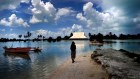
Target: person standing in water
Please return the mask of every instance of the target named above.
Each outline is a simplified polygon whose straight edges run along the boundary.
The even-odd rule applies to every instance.
[[[74,41],[73,41],[70,48],[71,50],[71,55],[72,63],[76,62],[74,60],[76,56],[76,46]]]

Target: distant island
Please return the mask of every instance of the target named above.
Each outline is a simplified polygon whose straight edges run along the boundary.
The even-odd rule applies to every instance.
[[[71,34],[67,36],[67,35],[63,37],[59,36],[58,36],[55,38],[51,37],[51,36],[47,38],[45,36],[41,35],[37,35],[37,37],[35,38],[29,38],[33,35],[31,34],[33,33],[27,32],[27,34],[23,35],[18,35],[18,38],[11,38],[13,39],[5,38],[0,38],[0,42],[16,41],[25,41],[23,42],[30,41],[34,41],[32,42],[37,41],[43,41],[54,42],[64,40],[87,40],[91,41],[96,40],[100,42],[103,42],[103,39],[114,39],[115,40],[116,39],[123,40],[127,39],[125,40],[130,39],[140,39],[140,33],[138,34],[121,34],[117,36],[117,35],[112,33],[112,32],[107,33],[109,34],[104,35],[100,33],[96,34],[93,34],[89,33],[88,36],[87,35],[86,37],[84,32],[77,32],[71,33]]]

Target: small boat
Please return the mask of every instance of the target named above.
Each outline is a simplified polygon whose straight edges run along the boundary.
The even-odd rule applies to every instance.
[[[14,53],[28,53],[30,51],[31,47],[21,47],[11,48],[3,47],[5,50],[5,52]]]
[[[98,42],[97,40],[92,40],[94,41],[90,41],[89,44],[92,45],[99,46],[103,46],[103,43]]]
[[[31,52],[32,51],[38,52],[42,50],[42,48],[41,50],[38,46],[37,48],[35,47],[36,48],[31,48]]]

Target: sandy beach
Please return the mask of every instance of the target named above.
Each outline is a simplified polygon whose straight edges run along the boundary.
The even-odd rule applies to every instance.
[[[91,59],[91,53],[87,53],[89,54],[83,54],[79,56],[77,56],[75,61],[77,62],[73,63],[72,63],[70,59],[63,64],[55,71],[49,76],[49,79],[108,79],[108,75],[105,69],[102,68],[101,65],[97,64],[94,60]]]

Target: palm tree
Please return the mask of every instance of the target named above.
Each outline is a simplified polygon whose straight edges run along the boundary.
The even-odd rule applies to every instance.
[[[31,37],[32,33],[31,34],[28,30],[27,35],[28,38]]]
[[[73,35],[73,33],[71,33],[70,36],[71,38]]]
[[[21,36],[23,35],[18,35],[19,38],[23,37]]]
[[[45,36],[43,36],[43,41],[45,38]]]
[[[92,36],[90,32],[88,35],[89,35],[89,38]]]
[[[24,35],[24,38],[28,38],[28,41],[31,36],[33,34],[28,31],[26,35]]]
[[[38,35],[37,37],[38,39],[44,37],[42,35]]]

